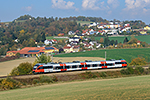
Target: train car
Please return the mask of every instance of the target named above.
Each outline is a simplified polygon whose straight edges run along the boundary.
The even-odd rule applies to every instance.
[[[33,71],[31,71],[35,74],[39,73],[43,73],[57,72],[70,71],[83,70],[94,69],[113,68],[118,68],[127,67],[127,62],[125,60],[121,59],[122,60],[117,60],[101,61],[87,61],[87,60],[83,62],[77,61],[70,62],[66,63],[46,63],[48,64],[42,63],[38,63],[33,67]]]

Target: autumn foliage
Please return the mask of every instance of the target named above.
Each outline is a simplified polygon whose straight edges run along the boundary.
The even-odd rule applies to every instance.
[[[146,58],[138,57],[134,59],[133,59],[129,65],[146,65],[147,63],[145,59]]]

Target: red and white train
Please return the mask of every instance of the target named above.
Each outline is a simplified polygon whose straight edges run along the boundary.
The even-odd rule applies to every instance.
[[[111,68],[120,68],[127,67],[127,62],[123,59],[119,60],[115,60],[103,61],[83,61],[85,62],[76,61],[65,63],[49,63],[45,64],[43,63],[38,63],[33,67],[33,71],[32,71],[34,74],[41,73],[57,72],[66,71],[84,70],[92,69],[96,69]]]

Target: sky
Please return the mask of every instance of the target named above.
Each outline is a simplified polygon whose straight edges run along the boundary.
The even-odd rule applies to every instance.
[[[46,17],[48,18],[53,16],[54,17],[64,17],[77,16],[96,17],[100,17],[107,20],[112,20],[116,19],[117,20],[123,21],[130,20],[128,21],[135,20],[141,20],[147,24],[150,24],[150,0],[1,0],[0,5],[0,21],[3,22],[7,22],[12,21],[23,15],[28,14],[35,18],[38,17]]]

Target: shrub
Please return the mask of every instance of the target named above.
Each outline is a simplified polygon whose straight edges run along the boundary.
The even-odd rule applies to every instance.
[[[10,78],[11,77],[7,77],[7,78],[2,80],[0,87],[2,90],[12,89],[19,88],[22,84],[19,82]]]
[[[37,79],[33,79],[33,82],[31,83],[35,84],[39,83],[39,80]]]
[[[20,75],[25,75],[33,73],[32,72],[33,67],[31,63],[27,62],[19,64],[19,66],[13,69],[10,74],[11,76]]]
[[[135,74],[142,74],[144,72],[144,68],[142,67],[136,67],[135,70]]]
[[[133,59],[129,65],[146,65],[147,63],[145,59],[146,58],[138,57],[134,59]]]
[[[134,74],[134,70],[133,67],[127,67],[126,72],[127,70],[127,74]]]
[[[107,77],[107,74],[104,72],[102,72],[98,75],[101,77]]]
[[[127,67],[127,69],[123,69],[119,72],[122,72],[120,73],[125,75],[134,74],[134,69],[131,67]]]
[[[57,76],[54,75],[52,79],[54,82],[57,82],[58,80]]]
[[[40,82],[43,83],[53,83],[53,79],[51,77],[42,75],[41,77],[40,75]]]
[[[92,78],[96,78],[97,76],[93,73],[90,71],[86,71],[86,72],[79,75],[83,78],[89,79]]]
[[[150,67],[146,69],[144,71],[145,74],[150,74]]]

